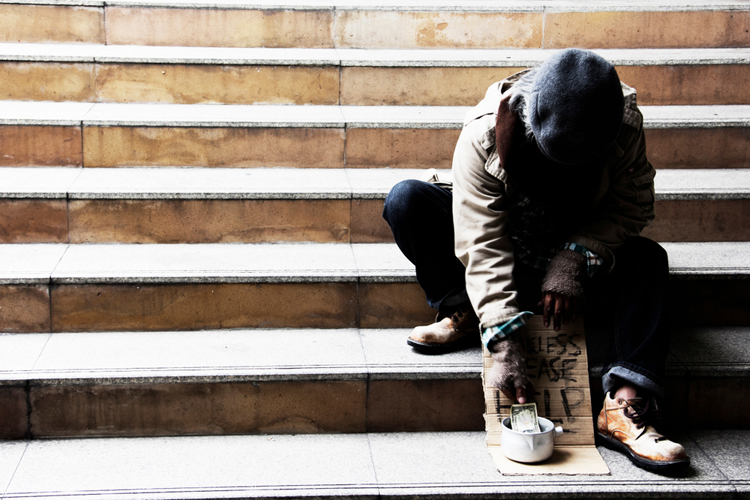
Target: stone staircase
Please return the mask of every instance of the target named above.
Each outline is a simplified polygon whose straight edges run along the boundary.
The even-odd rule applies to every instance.
[[[406,498],[525,497],[564,498],[750,498],[749,424],[750,356],[750,86],[750,3],[746,1],[467,1],[421,0],[380,2],[296,0],[0,0],[0,325],[0,498]],[[666,478],[634,468],[624,457],[601,449],[612,476],[518,477],[498,475],[485,448],[479,349],[425,358],[404,345],[409,327],[432,320],[410,264],[400,254],[379,214],[389,187],[428,168],[448,169],[465,111],[482,97],[488,85],[571,45],[596,49],[615,64],[622,79],[639,90],[650,159],[657,168],[657,219],[647,232],[669,251],[675,328],[667,365],[670,415],[677,437],[690,452],[694,469],[686,477]],[[605,346],[589,338],[593,401],[600,400],[597,371]]]

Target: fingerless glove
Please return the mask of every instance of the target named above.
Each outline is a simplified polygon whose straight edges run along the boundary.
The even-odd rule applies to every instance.
[[[516,332],[491,346],[491,355],[493,360],[493,364],[487,376],[487,383],[502,390],[515,394],[517,388],[525,388],[532,391],[532,385],[529,380],[526,371],[523,347],[517,338],[520,332]]]
[[[558,293],[569,297],[580,298],[583,296],[583,289],[580,280],[581,274],[586,261],[586,257],[572,250],[566,249],[559,252],[551,261],[542,284],[542,293]]]

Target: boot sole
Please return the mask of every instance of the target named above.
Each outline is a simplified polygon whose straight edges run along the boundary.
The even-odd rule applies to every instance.
[[[416,351],[423,354],[436,355],[449,353],[469,348],[479,344],[477,336],[473,335],[467,335],[452,342],[444,344],[433,344],[416,341],[410,338],[407,339],[407,344],[410,346]]]
[[[644,458],[636,454],[625,444],[615,439],[605,435],[597,429],[596,434],[596,439],[597,443],[609,449],[623,453],[637,466],[652,472],[667,474],[673,474],[683,472],[687,469],[690,463],[689,458],[671,461],[656,461]]]

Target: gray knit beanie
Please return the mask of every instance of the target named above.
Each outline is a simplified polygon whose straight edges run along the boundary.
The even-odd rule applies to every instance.
[[[613,65],[593,52],[579,49],[567,49],[554,54],[538,67],[534,81],[529,106],[529,118],[534,135],[541,151],[554,162],[565,164],[581,164],[594,159],[606,151],[615,142],[622,123],[624,102],[620,81]]]

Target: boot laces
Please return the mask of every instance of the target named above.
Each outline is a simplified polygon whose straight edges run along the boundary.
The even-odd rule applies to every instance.
[[[468,310],[458,309],[451,314],[451,320],[453,329],[457,332],[460,332],[474,327],[474,323],[477,323],[476,317],[473,311],[470,307]]]
[[[640,429],[647,425],[655,425],[662,421],[662,413],[657,407],[655,403],[650,400],[645,400],[642,398],[634,398],[629,400],[623,399],[621,402],[625,416],[632,420],[636,424],[636,428]],[[656,441],[667,438],[661,437]]]

